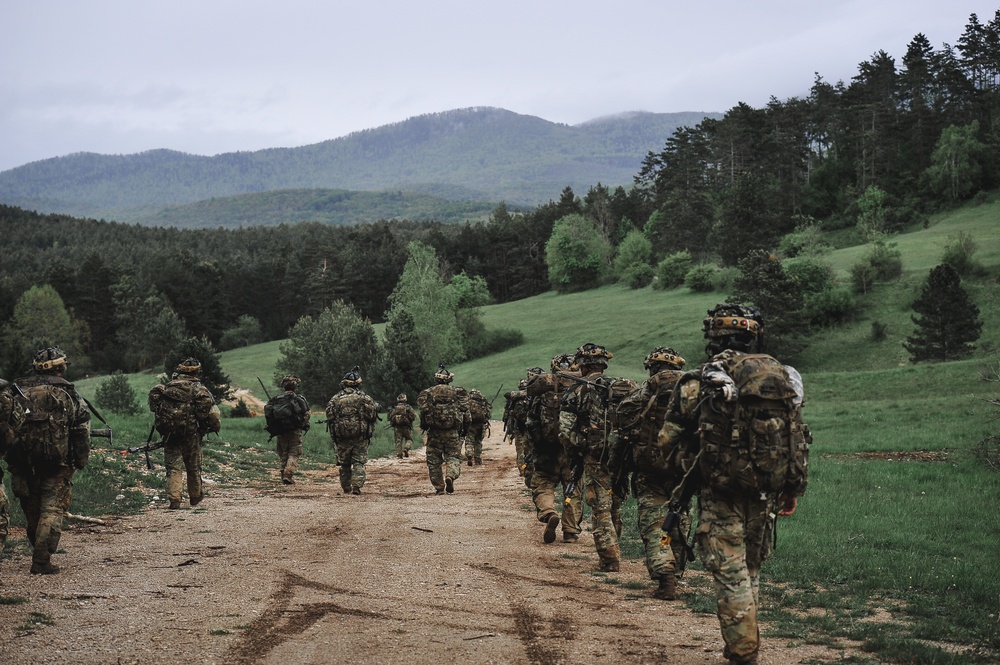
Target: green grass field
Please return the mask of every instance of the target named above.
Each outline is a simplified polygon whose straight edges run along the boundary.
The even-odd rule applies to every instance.
[[[779,522],[777,551],[765,566],[762,587],[771,634],[792,640],[834,645],[855,641],[871,654],[871,662],[916,663],[987,663],[1000,661],[1000,581],[998,566],[1000,478],[972,454],[978,443],[999,428],[986,398],[998,396],[1000,385],[981,381],[981,368],[997,364],[1000,345],[1000,308],[996,285],[1000,259],[1000,204],[991,202],[932,217],[929,225],[897,236],[905,271],[899,282],[877,285],[860,303],[858,319],[842,327],[813,331],[799,362],[807,392],[806,418],[814,432],[809,489],[796,514]],[[458,383],[492,397],[501,385],[512,389],[532,365],[547,367],[551,357],[594,341],[615,353],[608,373],[642,380],[642,359],[654,345],[670,345],[693,365],[705,359],[700,324],[707,310],[728,294],[695,294],[683,288],[665,292],[610,286],[583,293],[562,295],[551,293],[483,309],[486,326],[518,328],[525,343],[508,351],[451,367]],[[971,234],[979,249],[973,259],[983,270],[965,285],[980,309],[984,327],[977,354],[967,361],[911,365],[901,342],[913,331],[909,307],[930,269],[939,263],[944,245],[961,230]],[[99,450],[92,466],[79,475],[73,511],[86,514],[136,510],[162,485],[162,468],[147,473],[143,461]],[[222,438],[206,446],[207,471],[228,483],[262,482],[277,464],[260,419],[224,419]],[[279,341],[222,353],[222,365],[235,385],[261,395],[258,376],[271,388]],[[146,440],[150,417],[112,418],[119,447]],[[306,464],[322,466],[332,462],[326,433],[318,425],[306,437]],[[866,249],[853,246],[830,253],[828,259],[842,278]],[[633,500],[626,508],[625,553],[640,558]],[[699,584],[687,602],[696,611],[715,612],[711,588]],[[155,381],[151,375],[135,375],[130,380],[142,397]],[[382,429],[371,455],[389,454],[392,444]],[[872,321],[888,325],[887,341],[871,341]],[[80,382],[81,390],[92,399],[98,378]],[[497,400],[493,416],[499,417],[503,400]],[[314,404],[330,396],[309,395]]]

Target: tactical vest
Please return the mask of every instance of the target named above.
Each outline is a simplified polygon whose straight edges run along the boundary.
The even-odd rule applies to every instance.
[[[424,390],[418,395],[417,404],[420,411],[422,427],[441,430],[459,429],[463,423],[463,412],[465,408],[463,401],[465,391],[447,384],[437,384]]]
[[[663,424],[674,387],[684,373],[680,370],[664,370],[648,378],[646,383],[623,400],[616,411],[616,429],[632,444],[633,456],[636,471],[660,476],[671,475],[667,452],[658,445],[658,435]]]
[[[410,427],[415,417],[415,415],[407,403],[397,403],[390,414],[389,419],[390,424],[395,427]]]

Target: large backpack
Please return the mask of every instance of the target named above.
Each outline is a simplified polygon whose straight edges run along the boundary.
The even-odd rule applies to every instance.
[[[583,377],[586,382],[596,384],[592,386],[584,385],[580,386],[576,399],[577,422],[579,427],[583,417],[585,423],[579,437],[570,437],[574,448],[579,447],[596,456],[605,455],[616,421],[618,407],[623,400],[638,389],[638,384],[630,379],[609,377],[601,374],[595,378]]]
[[[484,423],[489,420],[492,414],[488,400],[482,394],[470,394],[469,401],[469,406],[471,423],[478,425]]]
[[[395,427],[410,427],[415,417],[415,416],[408,404],[402,403],[397,403],[389,415],[389,423]]]
[[[4,454],[9,446],[13,443],[15,434],[21,427],[25,420],[25,413],[23,405],[19,399],[15,398],[14,392],[9,383],[0,378],[0,457]]]
[[[417,404],[420,411],[422,425],[434,429],[446,430],[460,428],[463,422],[463,391],[448,384],[437,384],[424,390],[418,395]]]
[[[792,374],[777,360],[766,354],[737,354],[720,360],[722,367],[735,383],[739,396],[735,402],[726,402],[718,398],[703,400],[699,415],[699,424],[701,453],[699,468],[702,478],[710,487],[741,496],[782,493],[797,496],[805,492],[808,472],[808,452],[812,437],[802,419],[800,391],[796,389],[797,373]]]
[[[365,438],[371,436],[370,427],[377,417],[376,408],[373,400],[365,393],[357,391],[339,393],[332,398],[327,406],[326,412],[329,429],[337,439],[350,439]]]
[[[51,469],[71,464],[69,436],[71,414],[76,411],[76,403],[70,393],[73,384],[66,383],[45,383],[23,386],[22,391],[26,397],[24,422],[16,436],[17,443],[7,459],[15,463],[27,463],[37,469]]]
[[[291,393],[286,391],[271,397],[264,407],[265,421],[265,430],[273,437],[291,432],[303,427],[303,419],[307,410],[304,399],[296,393]]]
[[[149,394],[149,406],[154,415],[154,424],[158,433],[165,437],[190,435],[198,430],[198,418],[195,400],[198,394],[196,382],[186,380],[176,379],[164,385],[156,385]]]
[[[680,370],[663,370],[647,379],[646,390],[638,388],[620,402],[615,412],[614,424],[616,429],[632,446],[635,469],[639,472],[661,475],[672,475],[667,452],[658,445],[658,435],[663,424],[674,387],[684,372]]]

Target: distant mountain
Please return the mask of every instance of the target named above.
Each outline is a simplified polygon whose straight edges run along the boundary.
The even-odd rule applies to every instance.
[[[35,162],[0,173],[0,202],[33,210],[148,224],[191,225],[192,219],[170,221],[173,208],[214,198],[284,190],[320,189],[405,192],[454,201],[500,202],[531,206],[557,199],[566,185],[581,194],[598,182],[609,186],[630,185],[648,151],[659,151],[677,127],[693,125],[721,114],[635,112],[599,118],[573,127],[496,108],[478,107],[425,115],[312,145],[221,154],[211,158],[158,149],[128,156],[81,153]],[[283,220],[297,211],[288,207],[278,216]],[[353,222],[327,218],[337,224]]]

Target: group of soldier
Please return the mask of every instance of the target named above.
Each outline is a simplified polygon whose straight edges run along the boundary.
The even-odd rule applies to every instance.
[[[560,526],[564,543],[579,540],[584,501],[591,509],[591,529],[601,571],[620,570],[621,505],[631,491],[637,498],[638,525],[650,578],[657,583],[653,596],[667,600],[677,599],[677,582],[692,551],[688,544],[694,496],[698,501],[695,542],[705,568],[713,575],[726,658],[737,665],[756,663],[759,641],[756,617],[760,568],[769,551],[775,516],[791,514],[806,485],[809,431],[801,420],[802,386],[797,371],[760,352],[764,324],[754,308],[725,304],[710,310],[704,324],[709,361],[685,372],[686,361],[668,346],[656,346],[643,361],[649,376],[642,383],[606,376],[613,353],[593,342],[551,359],[549,371],[532,367],[516,389],[505,394],[504,429],[516,448],[518,468],[532,496],[544,543],[554,543]],[[92,408],[63,376],[69,362],[58,346],[36,352],[31,375],[9,384],[0,380],[0,447],[9,468],[13,493],[21,501],[32,551],[31,574],[54,574],[60,569],[50,561],[58,548],[62,522],[70,505],[73,474],[87,465],[90,449]],[[433,385],[419,392],[416,411],[402,393],[388,412],[398,458],[410,456],[415,421],[424,433],[429,480],[437,494],[454,493],[464,457],[469,466],[482,464],[482,442],[490,422],[491,404],[480,392],[453,385],[454,374],[440,365]],[[201,366],[196,358],[182,360],[171,378],[149,391],[149,406],[163,441],[169,509],[179,509],[185,477],[191,507],[202,502],[201,451],[203,436],[220,430],[219,408],[199,377]],[[381,407],[364,390],[357,366],[341,380],[341,390],[327,401],[325,422],[336,453],[343,493],[357,496],[365,485],[368,448]],[[292,484],[302,452],[302,434],[309,429],[309,408],[295,376],[281,379],[282,391],[265,406],[269,432],[276,437],[282,483]],[[0,545],[7,537],[7,499],[0,483]]]

